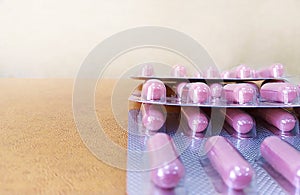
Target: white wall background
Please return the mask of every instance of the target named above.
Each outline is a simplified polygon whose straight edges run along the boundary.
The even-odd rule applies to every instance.
[[[245,63],[256,67],[270,64],[274,62],[280,62],[286,64],[291,73],[300,75],[298,65],[300,61],[300,1],[294,0],[254,0],[250,1],[230,0],[226,1],[214,0],[192,0],[188,1],[166,0],[81,0],[0,0],[0,77],[74,77],[84,59],[93,48],[104,39],[117,32],[138,26],[151,25],[165,26],[176,29],[189,35],[204,45],[219,67],[231,67],[240,63]],[[122,64],[132,62],[128,59],[123,58]]]

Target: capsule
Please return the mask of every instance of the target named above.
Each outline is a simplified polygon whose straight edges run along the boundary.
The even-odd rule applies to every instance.
[[[266,161],[279,173],[285,178],[293,185],[297,188],[299,188],[300,186],[300,152],[284,141],[279,138],[274,136],[270,136],[265,139],[264,140],[261,145],[260,150],[261,154]]]
[[[198,133],[205,131],[208,126],[209,122],[208,119],[204,113],[200,111],[201,110],[197,107],[182,107],[181,111],[183,115],[185,120],[186,120],[190,130],[193,132]]]
[[[152,100],[156,101],[165,102],[166,100],[166,88],[163,82],[159,80],[155,79],[151,79],[149,80],[148,80],[143,84],[141,94],[142,99],[145,100],[152,101]]]
[[[212,98],[220,98],[222,94],[223,88],[224,87],[220,84],[218,83],[214,83],[209,86],[210,87],[211,95]]]
[[[176,77],[186,77],[187,73],[186,68],[184,66],[178,65],[176,65],[172,67],[171,76]]]
[[[185,173],[185,169],[182,163],[178,158],[178,155],[173,141],[169,135],[162,133],[157,133],[149,138],[147,143],[147,147],[149,151],[150,159],[150,165],[152,169],[150,174],[152,182],[157,186],[161,188],[168,189],[176,187]]]
[[[252,117],[247,113],[241,110],[242,109],[227,108],[226,111],[225,119],[226,121],[236,132],[244,134],[248,133],[253,129],[254,125],[254,121]]]
[[[143,66],[142,69],[141,75],[144,76],[153,76],[154,74],[154,70],[152,65],[151,64],[147,64]]]
[[[223,71],[221,74],[221,78],[226,79],[232,78],[232,72],[230,71]]]
[[[232,103],[244,104],[249,103],[255,103],[257,95],[256,94],[255,88],[249,84],[243,83],[239,83],[235,84],[228,84],[223,87],[223,91],[224,97],[225,98],[227,102]]]
[[[203,73],[201,71],[197,71],[194,73],[194,77],[197,78],[203,78]]]
[[[256,115],[261,118],[268,123],[274,126],[279,130],[284,132],[288,132],[294,129],[296,124],[296,120],[294,116],[292,114],[285,110],[280,108],[266,108],[262,109],[257,109],[254,111],[258,114]]]
[[[164,114],[163,110],[161,105],[155,105],[147,104],[143,104],[141,108],[142,114],[142,123],[145,128],[150,131],[158,131],[164,124],[166,120],[166,114]]]
[[[268,78],[278,78],[283,76],[284,72],[284,66],[282,64],[276,63],[278,64],[274,64],[267,68],[260,70],[256,72],[257,76],[257,77]]]
[[[267,83],[262,86],[260,90],[260,94],[262,99],[269,102],[276,102],[285,103],[285,104],[293,102],[298,96],[298,92],[299,90],[297,86],[289,83],[274,82],[276,83]]]
[[[251,182],[254,172],[251,166],[239,153],[224,137],[218,136],[214,136],[209,138],[205,144],[205,150],[210,161],[215,170],[219,173],[225,184],[230,188],[237,190],[241,190],[247,187]]]
[[[189,84],[188,95],[189,99],[188,97],[189,102],[194,103],[205,103],[209,101],[211,94],[210,88],[204,83],[198,82],[196,83],[191,83]]]
[[[236,78],[240,78],[242,79],[246,78],[250,78],[254,77],[252,75],[252,69],[246,65],[242,64],[243,65],[240,65],[235,69],[234,74]]]
[[[207,68],[205,75],[206,78],[220,78],[220,74],[216,68],[211,66]]]

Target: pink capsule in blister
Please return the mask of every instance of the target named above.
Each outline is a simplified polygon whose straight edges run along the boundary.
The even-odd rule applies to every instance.
[[[239,83],[235,84],[228,84],[223,87],[223,96],[227,103],[233,103],[244,104],[255,103],[257,102],[256,98],[257,96],[254,87],[249,84],[243,83]]]
[[[171,76],[176,77],[185,77],[187,76],[187,72],[185,67],[180,65],[176,65],[172,67]]]
[[[181,111],[183,118],[183,122],[184,122],[186,126],[188,126],[186,133],[189,135],[194,136],[199,136],[199,133],[203,133],[207,128],[209,124],[209,121],[207,117],[204,113],[205,112],[201,111],[198,107],[183,107],[182,106]]]
[[[176,187],[177,185],[183,177],[185,173],[185,169],[182,163],[178,158],[178,156],[175,145],[174,145],[173,141],[169,135],[162,133],[157,133],[149,138],[147,145],[150,157],[150,164],[151,168],[155,168],[151,172],[151,179],[153,183],[157,186],[161,188],[168,189]]]
[[[252,69],[246,65],[242,64],[243,65],[240,65],[236,68],[234,72],[235,72],[235,77],[238,78],[244,79],[245,78],[251,78],[253,77],[252,73]]]
[[[188,103],[192,103],[196,104],[200,103],[198,104],[208,103],[210,99],[211,93],[210,88],[204,83],[198,82],[196,83],[189,83],[188,88],[188,97],[187,99]]]
[[[142,113],[142,123],[146,130],[153,131],[158,131],[164,124],[166,120],[166,114],[163,112],[162,105],[143,104],[142,105],[141,109]]]
[[[141,75],[144,76],[153,76],[154,74],[154,70],[152,65],[151,64],[147,64],[142,67]]]
[[[278,78],[283,76],[284,72],[284,66],[281,64],[276,63],[278,64],[274,64],[267,68],[260,70],[256,72],[257,77],[268,78]]]
[[[289,112],[283,109],[279,108],[257,108],[252,110],[249,112],[257,117],[257,118],[262,119],[267,123],[277,128],[275,129],[271,127],[267,128],[274,133],[278,135],[278,131],[282,134],[290,135],[291,132],[298,128],[296,125],[297,121],[295,117]]]
[[[232,74],[232,72],[230,71],[224,71],[221,73],[221,77],[224,79],[228,79],[233,77]]]
[[[274,83],[267,83],[262,86],[260,90],[260,95],[263,101],[272,102],[278,102],[286,104],[291,103],[297,99],[299,92],[299,90],[297,86],[293,84],[289,83],[286,83],[276,82]]]
[[[224,182],[228,187],[233,189],[240,190],[246,188],[251,182],[254,172],[251,166],[228,141],[224,137],[220,136],[214,136],[209,138],[205,144],[205,151],[207,154],[207,156],[215,170],[218,172]]]
[[[236,108],[228,108],[226,109],[225,120],[227,124],[224,126],[226,130],[235,135],[242,138],[251,137],[255,136],[255,130],[256,132],[255,126],[255,122],[253,118],[247,113],[240,109]],[[230,127],[226,126],[229,125]],[[234,132],[232,130],[233,128]]]
[[[196,71],[194,75],[194,77],[199,78],[203,78],[203,73],[200,71]]]
[[[142,100],[151,101],[156,101],[165,102],[166,100],[166,88],[163,82],[159,80],[155,79],[151,79],[149,80],[148,80],[143,84],[142,89],[141,96]]]
[[[214,67],[210,66],[206,71],[205,76],[207,78],[220,78],[220,74],[218,70]]]
[[[279,173],[285,178],[293,185],[297,188],[299,188],[300,186],[300,152],[284,141],[275,136],[272,136],[265,138],[261,145],[260,149],[262,157]]]
[[[214,83],[209,86],[210,87],[211,95],[212,98],[220,98],[222,96],[223,86],[221,84],[217,83]]]

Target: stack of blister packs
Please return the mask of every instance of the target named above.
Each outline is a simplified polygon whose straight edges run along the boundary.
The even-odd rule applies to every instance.
[[[134,102],[141,107],[135,110],[130,110],[128,116],[128,135],[127,188],[128,194],[300,194],[300,145],[299,124],[300,108],[299,85],[291,83],[284,77],[284,66],[280,64],[274,64],[261,70],[255,70],[246,65],[241,65],[233,69],[220,73],[212,67],[207,68],[205,72],[196,71],[193,77],[188,76],[186,68],[177,64],[170,71],[170,76],[157,76],[154,72],[156,67],[145,65],[141,68],[141,74],[131,78],[143,81],[141,85],[135,88],[128,100]]]

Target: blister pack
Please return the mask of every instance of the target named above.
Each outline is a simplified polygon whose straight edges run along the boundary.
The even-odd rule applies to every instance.
[[[212,69],[208,69],[206,73],[196,72],[194,77],[188,77],[186,67],[177,65],[170,70],[170,77],[154,77],[154,69],[151,65],[143,66],[141,75],[132,78],[145,81],[133,91],[128,100],[137,104],[139,109],[133,109],[128,112],[127,194],[134,194],[293,194],[300,194],[300,145],[299,122],[300,114],[299,85],[289,83],[284,77],[283,65],[275,64],[269,67],[259,70],[254,70],[245,65],[241,65],[231,70],[218,73]]]

